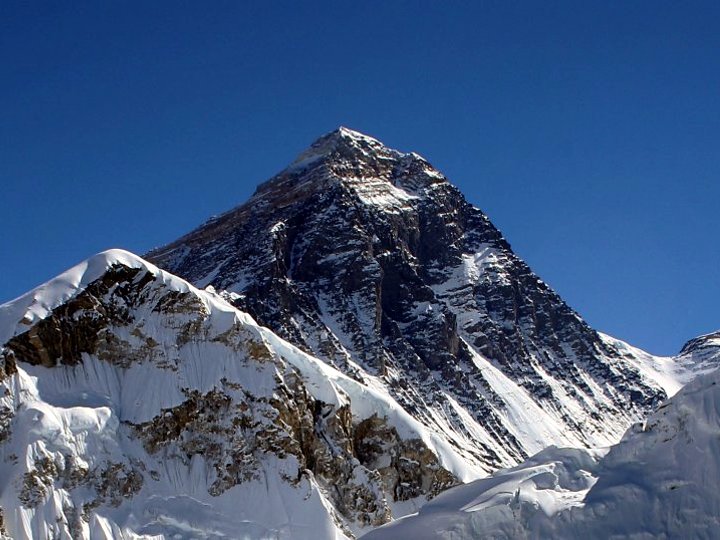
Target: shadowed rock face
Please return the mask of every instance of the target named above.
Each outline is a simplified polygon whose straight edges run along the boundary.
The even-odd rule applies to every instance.
[[[664,397],[664,392],[648,383],[518,258],[492,223],[422,157],[389,149],[373,139],[342,128],[319,139],[291,166],[261,186],[248,202],[209,222],[175,242],[148,254],[149,260],[201,286],[210,285],[273,331],[359,380],[377,376],[389,387],[400,404],[423,423],[470,442],[469,458],[490,468],[514,463],[534,448],[509,425],[508,396],[496,377],[489,381],[488,369],[496,369],[557,421],[580,444],[606,443],[619,437],[625,427]],[[479,427],[469,432],[465,412]],[[492,368],[480,367],[478,357]]]

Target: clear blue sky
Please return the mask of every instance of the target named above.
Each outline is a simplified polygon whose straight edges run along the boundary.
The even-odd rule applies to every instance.
[[[283,2],[141,2],[4,2],[0,2],[0,301],[8,300],[100,250],[119,246],[141,254],[178,237],[206,219],[247,199],[256,185],[282,168],[316,138],[342,124],[372,135],[391,146],[425,155],[489,215],[522,257],[595,327],[656,353],[674,353],[687,338],[720,328],[720,2]]]

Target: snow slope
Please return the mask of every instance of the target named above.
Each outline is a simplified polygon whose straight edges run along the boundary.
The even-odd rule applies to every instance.
[[[427,504],[416,514],[375,530],[363,537],[372,540],[399,538],[430,539],[479,538],[717,538],[720,530],[720,495],[716,487],[720,484],[720,371],[716,370],[699,376],[661,406],[647,420],[630,428],[620,442],[609,449],[593,452],[577,449],[548,448],[517,467],[499,472],[490,477],[449,490]],[[714,355],[717,362],[720,349],[715,348]]]

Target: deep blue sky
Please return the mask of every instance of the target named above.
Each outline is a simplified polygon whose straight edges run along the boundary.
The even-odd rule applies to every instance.
[[[373,135],[393,147],[423,154],[488,214],[523,258],[595,327],[656,353],[673,353],[690,337],[720,328],[720,31],[720,2],[681,2],[388,2],[265,3],[216,2],[8,2],[0,2],[0,301],[8,300],[96,252],[115,246],[141,253],[172,240],[210,217],[246,200],[256,185],[281,169],[317,137],[341,124]]]

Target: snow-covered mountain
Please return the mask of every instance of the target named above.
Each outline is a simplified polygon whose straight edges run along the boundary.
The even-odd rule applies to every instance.
[[[260,186],[248,202],[209,222],[175,242],[148,254],[149,260],[201,287],[210,285],[227,299],[288,341],[359,381],[381,384],[408,413],[453,444],[468,463],[485,471],[513,465],[550,444],[583,447],[615,443],[630,424],[639,419],[666,397],[665,382],[675,391],[674,380],[654,379],[655,371],[641,368],[654,357],[596,333],[520,260],[490,221],[420,155],[391,150],[374,139],[342,127],[318,140],[284,171]]]
[[[211,292],[201,291],[129,253],[117,250],[101,253],[15,301],[0,307],[0,394],[0,502],[2,531],[15,539],[74,538],[215,538],[344,538],[365,527],[386,523],[399,500],[411,505],[421,495],[437,493],[459,481],[477,477],[480,471],[465,463],[456,448],[402,411],[381,385],[363,385],[287,343]]]
[[[720,531],[720,498],[717,487],[720,482],[720,370],[700,375],[643,422],[632,426],[618,444],[608,449],[592,451],[549,447],[517,467],[499,472],[490,477],[449,490],[424,506],[419,513],[373,531],[364,537],[370,540],[409,538],[420,540],[442,539],[531,538],[717,538]],[[705,360],[720,361],[720,344],[717,333],[690,341],[683,350],[685,354],[702,349]]]
[[[658,358],[593,330],[520,260],[490,221],[421,156],[390,150],[374,139],[343,128],[320,138],[288,168],[264,184],[248,202],[143,259],[120,250],[101,253],[0,309],[0,532],[14,538],[349,538],[412,512],[449,487],[481,478],[500,467],[511,467],[548,446],[591,448],[616,443],[630,424],[640,419],[695,375],[715,367],[718,334],[693,339],[677,358]],[[580,449],[567,455],[588,456]]]

